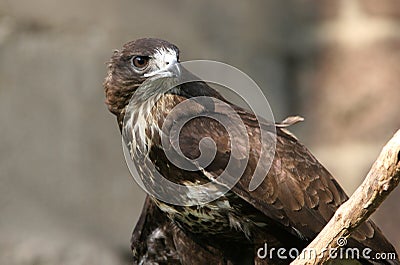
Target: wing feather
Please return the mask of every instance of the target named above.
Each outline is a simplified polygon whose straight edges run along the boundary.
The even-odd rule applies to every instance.
[[[245,125],[249,136],[250,146],[249,158],[246,170],[237,184],[231,190],[268,217],[282,225],[292,234],[299,233],[309,240],[315,237],[332,217],[338,207],[349,198],[344,191],[332,176],[305,147],[293,136],[287,133],[279,127],[265,121],[261,121],[264,128],[272,128],[277,132],[275,156],[269,172],[259,187],[251,193],[248,189],[254,169],[260,155],[261,146],[260,127],[255,116],[243,109],[234,106],[235,110],[239,114]],[[217,143],[218,149],[217,153],[212,164],[206,168],[208,175],[217,177],[226,165],[231,153],[230,140],[225,129],[215,120],[203,117],[193,119],[182,128],[179,139],[182,152],[190,158],[195,158],[199,155],[198,142],[205,137],[210,137]],[[395,252],[394,248],[386,239],[372,221],[368,220],[353,234],[350,243],[358,247],[369,247],[375,252]],[[205,108],[203,112],[211,111],[213,115],[224,115],[222,106],[215,106],[211,109]],[[233,136],[240,137],[237,131],[232,131]],[[183,116],[191,115],[190,111],[183,114]],[[274,143],[267,142],[263,145],[269,145]]]

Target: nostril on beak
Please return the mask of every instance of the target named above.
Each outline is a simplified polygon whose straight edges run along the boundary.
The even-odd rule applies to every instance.
[[[166,64],[167,65],[169,65],[171,63],[167,61]]]

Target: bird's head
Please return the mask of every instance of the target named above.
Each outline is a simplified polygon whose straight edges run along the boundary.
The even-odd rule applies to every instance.
[[[151,78],[166,77],[172,75],[174,66],[179,62],[179,49],[174,45],[164,40],[151,38],[144,38],[126,43],[121,50],[115,51],[108,65],[108,72],[104,82],[104,86],[106,97],[106,103],[110,111],[117,116],[118,122],[121,127],[126,107],[136,89],[146,80]]]

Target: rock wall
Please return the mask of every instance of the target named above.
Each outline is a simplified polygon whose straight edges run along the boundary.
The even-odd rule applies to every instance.
[[[301,114],[307,121],[293,129],[338,178],[348,191],[352,191],[378,154],[381,147],[400,124],[398,103],[400,98],[399,2],[394,0],[300,1],[227,1],[199,1],[163,0],[135,1],[122,0],[108,1],[0,0],[0,235],[0,264],[11,264],[75,264],[129,264],[129,235],[140,212],[144,195],[129,175],[123,159],[120,137],[114,117],[105,109],[102,86],[106,62],[114,50],[129,40],[145,36],[156,36],[174,42],[182,49],[182,60],[199,59],[219,60],[237,67],[251,76],[265,91],[278,121],[288,115]],[[396,228],[400,218],[395,201],[400,195],[394,193],[375,216],[386,235],[399,247],[400,235]]]

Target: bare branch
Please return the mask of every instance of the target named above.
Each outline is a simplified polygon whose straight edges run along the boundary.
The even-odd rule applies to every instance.
[[[340,247],[337,242],[339,238],[346,238],[377,209],[382,202],[386,199],[390,192],[394,190],[398,184],[400,179],[400,130],[398,130],[391,140],[386,144],[361,185],[357,189],[347,202],[341,205],[332,218],[324,228],[312,242],[308,245],[307,249],[312,249],[316,256],[312,257],[304,257],[301,255],[291,263],[291,265],[318,264],[324,264],[329,258],[328,252],[323,250],[336,248]]]

